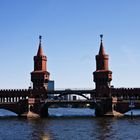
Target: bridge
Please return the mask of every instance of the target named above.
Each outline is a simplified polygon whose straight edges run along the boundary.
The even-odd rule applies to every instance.
[[[110,91],[112,92],[111,95],[111,99],[107,97],[96,97],[95,94],[96,94],[95,90],[61,90],[49,91],[45,89],[35,90],[31,89],[13,90],[0,90],[0,108],[8,110],[18,114],[18,116],[27,116],[28,113],[30,109],[30,111],[36,109],[38,108],[36,106],[41,105],[41,107],[38,112],[38,109],[37,111],[42,117],[44,116],[48,116],[48,107],[54,106],[67,105],[71,104],[72,105],[83,106],[88,104],[88,107],[95,108],[98,106],[102,106],[100,105],[103,104],[107,103],[108,98],[111,102],[113,108],[111,108],[121,113],[125,113],[131,109],[129,106],[131,101],[133,101],[136,109],[140,109],[140,89],[129,89],[132,91],[129,93],[123,91],[126,91],[126,89],[121,89],[121,88],[116,90],[111,88]],[[66,95],[77,95],[85,98],[84,100],[78,99],[80,100],[66,100],[59,98],[58,100],[57,98],[53,99],[54,98],[49,99],[47,95],[55,95],[52,97],[60,97]],[[45,107],[45,111],[41,110],[44,106]],[[89,95],[90,93],[90,98],[85,95]],[[35,104],[36,104],[34,109],[33,108],[34,103]],[[138,92],[133,92],[136,90]],[[41,112],[44,114],[40,114]]]
[[[49,90],[48,87],[48,83],[50,79],[50,74],[47,70],[47,57],[43,53],[41,38],[41,35],[39,38],[39,45],[37,53],[34,57],[34,69],[31,73],[31,80],[34,86],[27,89],[10,89],[0,90],[0,108],[6,109],[16,113],[18,116],[35,117],[33,116],[40,117],[49,117],[48,111],[48,107],[55,105],[59,106],[60,105],[68,104],[79,105],[84,105],[88,104],[90,108],[95,108],[95,116],[104,116],[106,115],[111,116],[115,116],[114,111],[118,114],[122,114],[130,110],[132,106],[135,108],[140,108],[140,88],[115,88],[111,85],[112,77],[112,72],[109,68],[108,62],[109,56],[105,52],[102,39],[104,35],[100,35],[101,39],[100,45],[99,52],[96,56],[96,69],[93,73],[93,80],[95,83],[95,89],[83,89]],[[84,100],[78,99],[80,100],[63,100],[65,99],[60,97],[62,97],[67,95],[76,95],[80,96],[84,98]],[[53,95],[50,100],[48,96]]]

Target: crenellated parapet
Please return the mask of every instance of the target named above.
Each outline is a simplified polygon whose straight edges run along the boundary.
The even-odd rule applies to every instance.
[[[44,87],[44,89],[0,89],[0,97],[10,97],[8,98],[13,97],[29,97],[27,98],[31,97],[35,97],[35,98],[39,97],[43,97],[47,98],[47,91]]]
[[[29,95],[31,91],[30,89],[0,89],[0,97],[20,97],[25,96],[23,97],[28,96],[29,96]]]
[[[137,97],[135,98],[140,97],[140,88],[110,88],[110,92],[112,96],[123,97],[127,98],[130,97]]]
[[[16,92],[19,91],[17,92],[22,91],[26,92],[30,90],[31,89],[0,89],[0,93],[2,90],[2,92],[5,91],[9,92],[8,91],[12,92]]]

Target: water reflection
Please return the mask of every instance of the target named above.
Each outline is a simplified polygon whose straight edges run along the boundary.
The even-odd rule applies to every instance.
[[[41,139],[42,140],[50,140],[50,136],[48,135],[43,135]]]
[[[23,140],[76,140],[108,140],[125,139],[130,140],[135,139],[139,139],[139,128],[140,118],[136,118],[132,121],[131,119],[126,117],[122,118],[99,118],[85,117],[87,118],[79,117],[80,118],[74,117],[59,117],[61,118],[54,117],[56,118],[42,119],[34,119],[36,120],[30,119],[26,119],[10,118],[0,119],[0,123],[2,127],[0,127],[0,132],[1,136],[0,139]]]
[[[50,140],[50,132],[48,131],[46,131],[47,126],[48,124],[47,125],[47,120],[41,119],[37,118],[39,119],[28,119],[28,123],[30,127],[31,139],[34,140]]]
[[[114,123],[116,123],[116,118],[112,118],[108,117],[110,118],[106,117],[108,118],[96,118],[96,138],[98,139],[102,139],[100,140],[104,139],[105,140],[111,138],[112,140],[116,140],[117,138],[115,134],[116,134],[117,125]],[[114,126],[115,125],[115,128]]]
[[[1,136],[0,139],[25,140],[29,139],[30,140],[82,140],[108,140],[125,139],[129,140],[134,139],[139,139],[139,130],[140,118],[138,117],[137,117],[132,120],[128,117],[116,118],[105,117],[99,118],[91,116],[81,117],[75,117],[74,118],[73,113],[71,117],[52,117],[45,119],[20,119],[16,117],[14,118],[12,117],[0,118],[0,123],[2,127],[0,127],[0,132]],[[62,112],[56,112],[62,114],[65,112],[65,108],[63,111],[61,108]],[[83,113],[79,109],[79,114]]]

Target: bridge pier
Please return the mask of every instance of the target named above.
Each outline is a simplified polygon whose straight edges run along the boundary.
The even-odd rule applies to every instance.
[[[26,116],[26,115],[28,111],[28,100],[20,100],[17,104],[17,113],[19,117],[23,116],[22,117]]]
[[[119,117],[123,116],[123,114],[117,111],[115,111],[113,105],[114,105],[112,99],[112,97],[107,97],[109,98],[104,98],[97,102],[95,106],[95,115],[98,117],[106,116],[110,117],[114,117],[115,116]]]
[[[110,112],[111,113],[110,115],[108,114],[108,116],[112,116],[111,114],[112,114],[111,112],[113,111],[112,108],[112,98],[104,98],[102,99],[96,103],[95,108],[95,115],[99,117],[104,116],[106,116],[108,112],[109,113]]]
[[[45,105],[45,101],[43,101],[39,98],[29,98],[28,101],[28,110],[27,117],[32,118],[44,117],[48,117],[48,107],[46,103]]]

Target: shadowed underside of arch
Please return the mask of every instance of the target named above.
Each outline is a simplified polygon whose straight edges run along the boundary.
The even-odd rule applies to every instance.
[[[12,112],[18,115],[20,111],[19,109],[19,105],[17,103],[15,104],[0,104],[0,109],[4,109]]]
[[[3,109],[8,110],[12,112],[18,114],[16,115],[21,115],[26,112],[28,111],[28,104],[23,102],[24,103],[20,102],[16,102],[18,103],[4,103],[0,104],[0,109]]]

